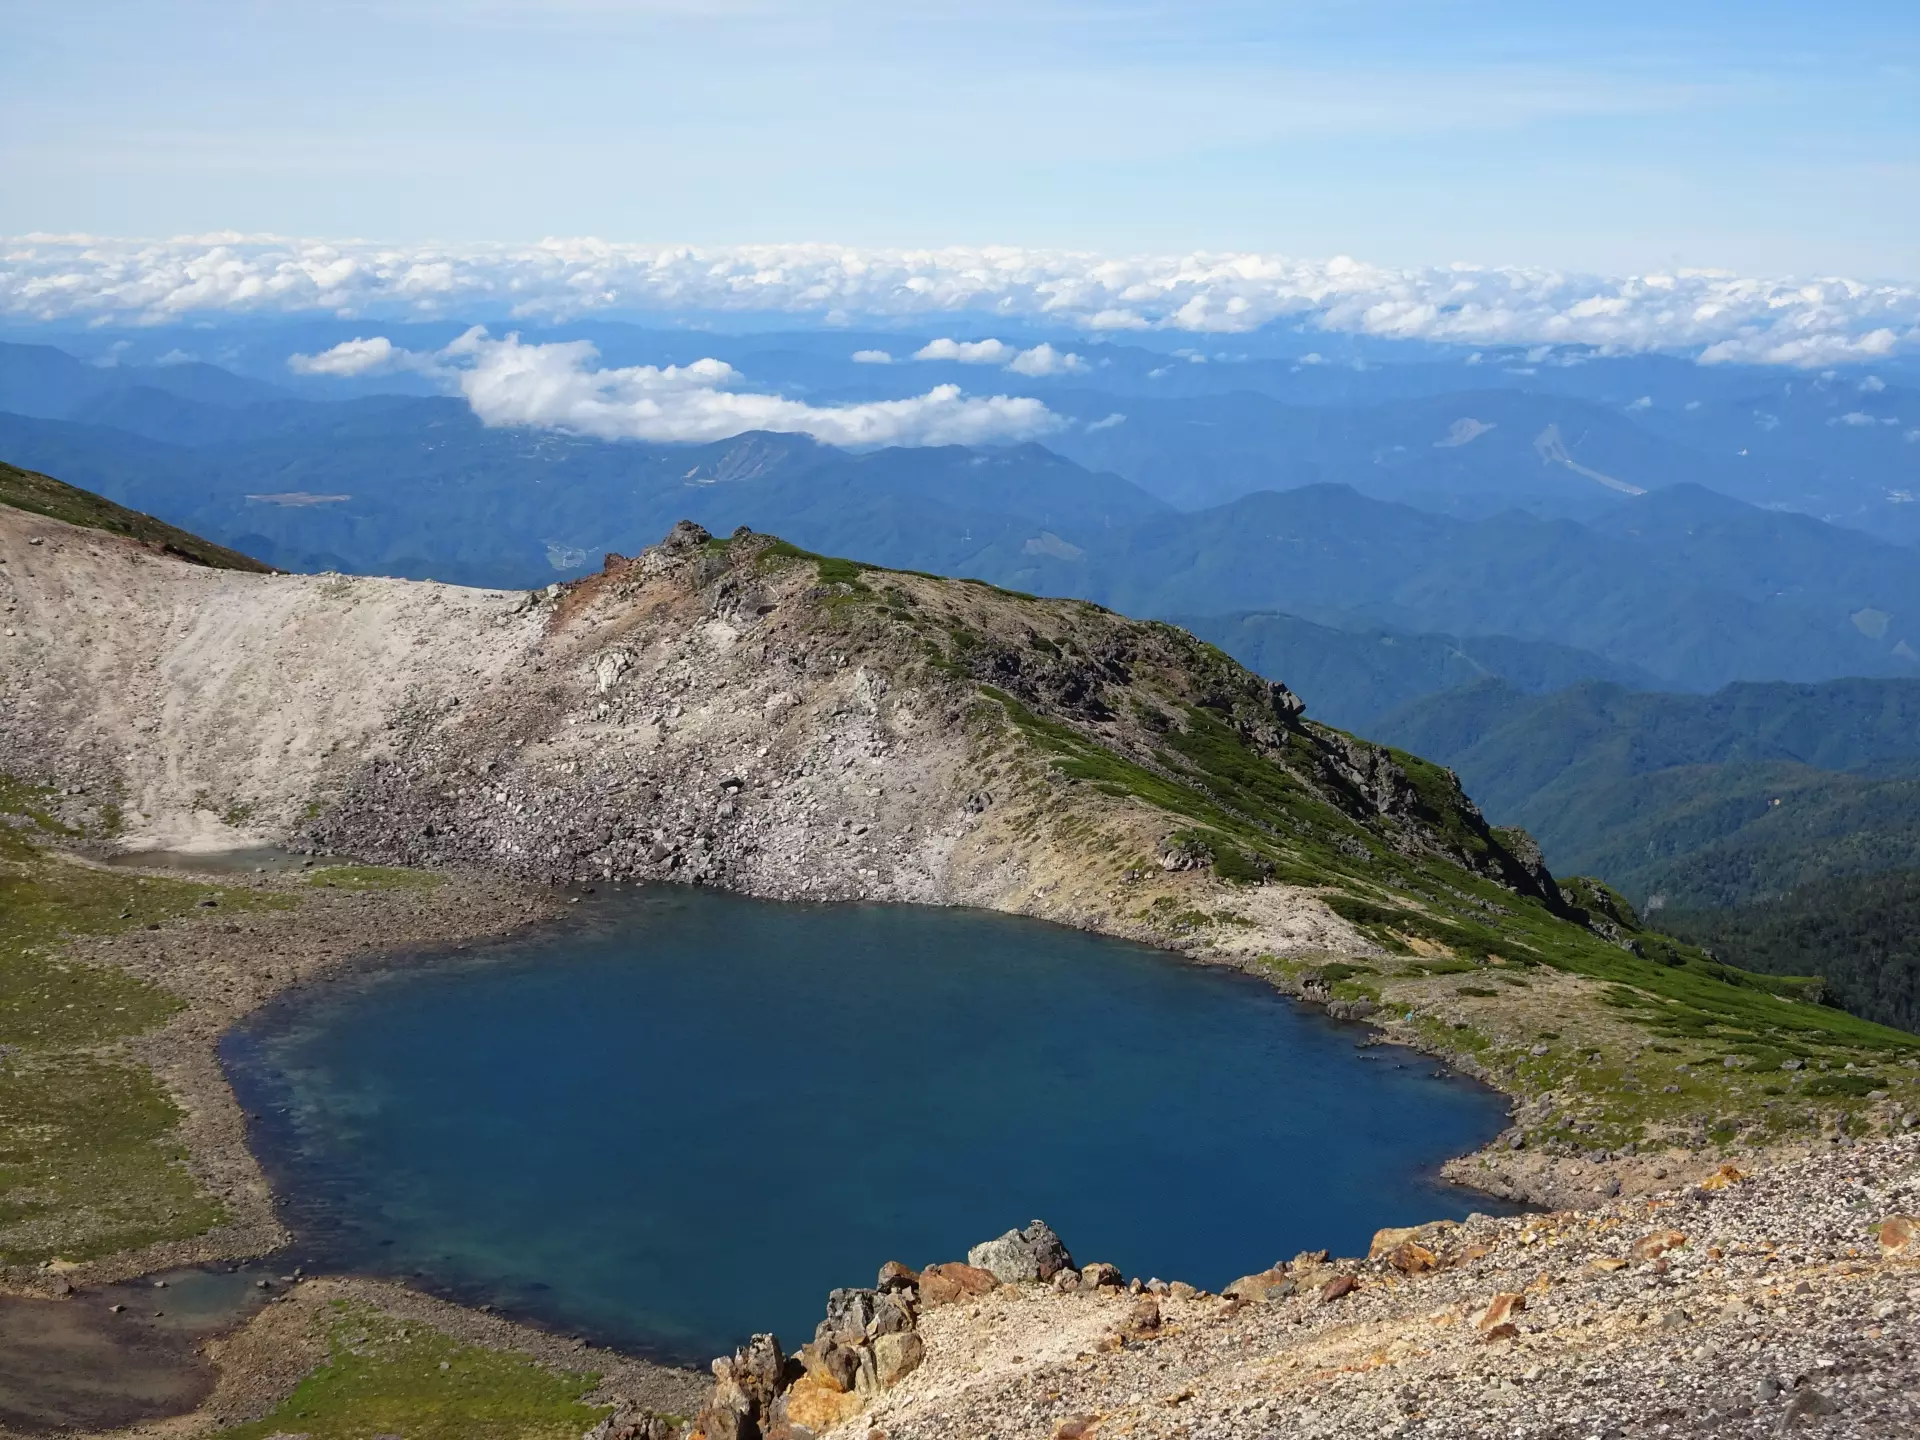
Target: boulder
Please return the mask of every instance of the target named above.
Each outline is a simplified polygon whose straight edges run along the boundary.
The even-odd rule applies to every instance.
[[[1287,1297],[1296,1292],[1295,1281],[1287,1274],[1285,1266],[1277,1264],[1270,1269],[1237,1279],[1226,1286],[1222,1293],[1229,1298],[1247,1303],[1262,1303]]]
[[[1084,1266],[1080,1272],[1080,1288],[1084,1291],[1091,1292],[1103,1287],[1120,1288],[1124,1287],[1124,1278],[1118,1268],[1105,1262],[1096,1262]]]
[[[991,1272],[957,1261],[927,1267],[920,1275],[920,1303],[924,1306],[944,1304],[989,1293],[1000,1283]]]
[[[1058,1235],[1042,1221],[1035,1219],[1022,1230],[1010,1230],[998,1238],[973,1247],[968,1253],[968,1265],[989,1271],[999,1282],[1015,1284],[1032,1281],[1048,1281],[1062,1269],[1072,1268],[1072,1259]]]
[[[898,1261],[889,1261],[881,1267],[875,1288],[882,1293],[916,1289],[919,1282],[919,1273]]]
[[[919,1366],[925,1355],[924,1344],[919,1335],[912,1331],[879,1335],[873,1342],[874,1367],[876,1379],[881,1388],[890,1388]]]

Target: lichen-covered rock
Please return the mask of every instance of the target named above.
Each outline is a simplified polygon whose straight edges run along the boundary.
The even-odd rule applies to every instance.
[[[1011,1230],[998,1238],[975,1246],[968,1253],[968,1265],[988,1271],[1002,1284],[1049,1280],[1062,1269],[1072,1268],[1072,1259],[1060,1238],[1044,1221],[1035,1219],[1022,1230]]]

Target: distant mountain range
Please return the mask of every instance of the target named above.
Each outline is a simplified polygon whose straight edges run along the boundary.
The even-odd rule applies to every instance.
[[[1689,484],[1613,498],[1584,523],[1509,510],[1479,519],[1444,515],[1322,483],[1183,512],[1121,475],[1091,471],[1045,447],[888,449],[853,455],[798,436],[751,434],[701,447],[612,443],[550,431],[484,428],[459,400],[386,395],[332,403],[259,396],[259,384],[190,364],[115,372],[70,362],[52,367],[85,391],[66,420],[0,414],[0,456],[72,481],[288,569],[370,572],[524,587],[576,572],[687,517],[720,532],[745,523],[819,550],[940,573],[973,575],[1022,591],[1089,598],[1130,613],[1180,617],[1276,611],[1373,638],[1354,644],[1358,672],[1377,668],[1377,631],[1470,638],[1484,652],[1519,641],[1574,650],[1534,681],[1501,663],[1487,667],[1529,689],[1585,674],[1677,689],[1709,689],[1734,680],[1920,675],[1920,570],[1914,550],[1794,513],[1767,511]],[[1353,704],[1326,685],[1334,713],[1356,721],[1389,702]],[[123,380],[135,373],[205,395],[227,386],[228,403]]]
[[[1548,692],[1589,679],[1611,680],[1636,688],[1654,688],[1656,682],[1646,673],[1571,647],[1498,635],[1467,638],[1369,627],[1342,629],[1275,612],[1244,612],[1221,616],[1174,616],[1170,618],[1254,670],[1287,683],[1320,720],[1357,733],[1371,734],[1381,717],[1426,696],[1480,680],[1499,679],[1526,695]]]

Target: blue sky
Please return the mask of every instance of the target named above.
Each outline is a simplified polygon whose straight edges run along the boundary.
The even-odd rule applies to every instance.
[[[705,244],[822,239],[864,246],[1010,243],[1104,251],[1243,249],[1411,265],[1461,260],[1629,273],[1687,265],[1755,273],[1920,278],[1920,7],[1909,3],[1389,3],[871,3],[867,0],[547,0],[238,3],[234,0],[7,0],[0,21],[0,230],[158,236],[223,229],[412,242],[576,236]]]

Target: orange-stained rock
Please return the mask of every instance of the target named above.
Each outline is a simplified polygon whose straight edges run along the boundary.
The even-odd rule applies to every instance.
[[[1656,1259],[1670,1250],[1683,1246],[1687,1243],[1687,1237],[1684,1233],[1672,1230],[1652,1232],[1633,1243],[1629,1251],[1630,1258],[1638,1262]]]
[[[805,1427],[817,1434],[825,1431],[860,1413],[866,1402],[857,1394],[834,1390],[809,1373],[796,1380],[782,1398],[786,1421],[790,1424]]]
[[[919,1281],[920,1303],[925,1306],[942,1304],[991,1293],[1000,1283],[991,1272],[958,1261],[926,1267],[921,1273]]]
[[[1413,1240],[1408,1240],[1395,1247],[1388,1255],[1388,1263],[1404,1274],[1413,1275],[1425,1273],[1437,1268],[1439,1261],[1436,1254]]]
[[[1503,1322],[1485,1330],[1482,1337],[1486,1342],[1491,1342],[1516,1339],[1520,1333],[1517,1326],[1510,1322]]]
[[[1890,1256],[1909,1256],[1920,1254],[1920,1219],[1906,1215],[1893,1215],[1879,1226],[1878,1238],[1883,1254]]]
[[[1616,1272],[1625,1268],[1629,1262],[1621,1259],[1609,1257],[1602,1257],[1590,1261],[1587,1268],[1592,1272],[1599,1274]]]
[[[1747,1174],[1731,1164],[1723,1164],[1715,1173],[1701,1182],[1700,1188],[1711,1191],[1722,1190],[1747,1178]]]
[[[1512,1315],[1524,1311],[1527,1305],[1524,1294],[1512,1292],[1503,1292],[1495,1295],[1477,1323],[1482,1330],[1490,1330],[1508,1322]]]

